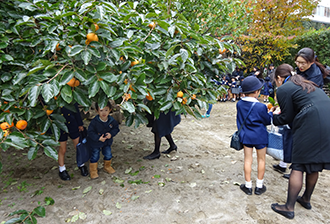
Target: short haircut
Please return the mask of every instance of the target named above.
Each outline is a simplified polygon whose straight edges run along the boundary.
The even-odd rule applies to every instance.
[[[110,101],[108,101],[105,107],[109,107],[110,111],[112,109],[112,105],[111,105]],[[95,103],[95,107],[97,111],[100,109],[98,103]],[[103,109],[103,108],[102,107],[102,109]]]

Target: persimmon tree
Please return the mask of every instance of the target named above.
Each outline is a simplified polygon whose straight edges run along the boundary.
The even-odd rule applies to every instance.
[[[0,122],[7,122],[10,126],[20,120],[27,121],[27,126],[23,131],[16,127],[10,127],[0,131],[0,146],[3,151],[11,147],[19,149],[28,148],[28,159],[35,159],[38,150],[44,150],[45,154],[57,160],[56,148],[61,129],[67,131],[64,118],[59,111],[62,106],[74,110],[73,104],[78,103],[87,111],[93,102],[98,102],[101,107],[105,106],[109,99],[114,100],[121,108],[126,118],[126,125],[139,125],[147,122],[144,114],[153,112],[157,118],[161,112],[173,110],[178,114],[190,114],[200,118],[199,110],[207,107],[208,102],[215,101],[219,92],[208,79],[224,70],[232,69],[239,60],[221,56],[219,49],[234,50],[234,44],[219,40],[202,33],[198,26],[192,26],[180,11],[180,4],[171,7],[169,12],[167,5],[151,1],[112,3],[107,1],[75,0],[52,1],[48,0],[0,1],[0,47],[1,57],[0,64],[2,72],[0,82]],[[176,97],[179,91],[183,92],[183,97]],[[48,134],[49,129],[52,134]]]
[[[307,20],[306,16],[311,16],[319,0],[292,0],[288,1],[284,0],[258,0],[253,3],[254,7],[253,14],[253,20],[249,27],[247,34],[240,37],[238,42],[242,47],[242,58],[247,66],[251,68],[254,66],[265,66],[271,63],[280,63],[289,54],[289,50],[292,46],[292,41],[288,41],[300,35],[304,32],[303,21]]]

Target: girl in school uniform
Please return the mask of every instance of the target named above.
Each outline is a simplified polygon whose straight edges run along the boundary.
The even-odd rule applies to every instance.
[[[271,125],[271,120],[273,115],[273,111],[268,112],[266,105],[258,101],[258,97],[263,86],[263,81],[253,76],[248,76],[242,83],[242,90],[245,95],[237,104],[237,128],[240,129],[241,125],[243,125],[239,137],[244,147],[244,168],[245,184],[240,185],[240,189],[247,194],[251,196],[252,192],[251,169],[252,171],[253,149],[255,147],[257,152],[258,174],[254,194],[259,195],[266,191],[266,187],[263,183],[263,181],[265,170],[265,164],[266,150],[268,143],[268,133],[265,125]],[[242,123],[246,117],[245,124]]]
[[[72,139],[74,147],[76,148],[76,146],[79,142],[80,132],[84,131],[83,123],[79,110],[78,105],[76,102],[74,105],[76,111],[72,111],[64,107],[61,108],[61,115],[66,119],[66,123],[65,124],[67,127],[69,132],[67,133],[62,130],[61,129],[61,134],[59,139],[60,145],[58,154],[59,174],[60,178],[63,180],[71,180],[70,176],[67,171],[64,163],[65,155],[67,148],[67,141],[69,136]],[[87,176],[88,174],[88,170],[84,163],[79,167],[82,176]]]

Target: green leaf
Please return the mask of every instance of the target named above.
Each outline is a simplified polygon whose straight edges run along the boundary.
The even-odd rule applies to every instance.
[[[99,78],[101,78],[106,81],[110,83],[117,82],[118,78],[119,77],[113,74],[114,73],[107,72],[105,73],[99,74]]]
[[[88,51],[93,55],[98,58],[101,58],[101,55],[98,49],[96,48],[88,48]]]
[[[56,160],[58,160],[58,158],[57,151],[53,148],[50,146],[46,146],[45,148],[44,146],[44,151],[46,155]]]
[[[55,123],[57,127],[65,132],[68,132],[68,129],[66,125],[65,124],[65,123],[57,121],[58,120],[54,120],[53,123],[54,125]]]
[[[91,51],[86,50],[82,52],[81,55],[82,58],[86,66],[87,64],[88,66],[90,59],[91,61],[92,55],[90,52]]]
[[[174,104],[170,101],[171,102],[165,102],[165,103],[161,105],[160,111],[164,111],[170,109],[173,105]]]
[[[40,65],[36,67],[35,67],[28,72],[27,76],[28,76],[37,72],[45,68],[47,66],[45,66],[41,64],[42,65]]]
[[[78,54],[83,51],[84,48],[80,45],[76,45],[72,47],[70,53],[67,55],[70,57],[72,57]]]
[[[103,81],[99,81],[100,86],[106,95],[109,97],[111,93],[110,91],[110,87],[107,83]]]
[[[72,102],[73,97],[72,96],[72,90],[70,86],[66,85],[62,87],[61,91],[61,95],[60,95],[68,104]]]
[[[151,113],[151,111],[149,107],[143,104],[138,104],[137,106],[142,108],[146,110],[150,115]]]
[[[58,141],[60,137],[60,128],[54,123],[52,123],[52,132],[54,136],[56,141]]]
[[[67,70],[62,76],[60,81],[59,84],[61,86],[65,85],[73,78],[75,73],[71,71]]]
[[[135,106],[130,102],[127,101],[122,104],[122,109],[126,110],[130,113],[134,113],[135,111]]]
[[[42,95],[46,103],[48,103],[54,96],[54,88],[52,84],[49,84],[45,83],[42,87]]]
[[[83,190],[83,194],[87,194],[92,188],[92,186],[89,186]]]
[[[28,98],[30,102],[30,106],[35,107],[38,102],[38,98],[40,91],[40,86],[35,86],[31,88],[29,92]]]
[[[183,63],[185,63],[189,56],[188,51],[184,49],[180,49],[181,59],[182,57]]]
[[[51,121],[48,119],[46,119],[45,122],[42,122],[41,127],[42,133],[46,133],[48,129],[49,129],[51,125]]]
[[[31,160],[35,159],[38,151],[38,148],[39,146],[35,147],[31,147],[28,152],[28,159]]]
[[[112,213],[112,212],[107,210],[103,210],[103,214],[106,215],[111,215]]]
[[[89,100],[86,95],[83,91],[78,88],[75,88],[75,91],[73,91],[73,96],[75,100],[78,104],[83,106],[85,107],[89,107],[91,104],[90,98]]]
[[[49,197],[45,197],[45,199],[44,200],[47,205],[53,205],[55,202],[53,198]]]
[[[168,58],[172,53],[176,47],[181,46],[179,45],[175,45],[173,46],[169,49],[168,50],[165,55],[166,58]]]
[[[43,206],[38,206],[40,207],[37,207],[33,210],[37,215],[41,217],[45,217],[45,212],[46,214],[45,209]]]
[[[96,67],[96,70],[99,71],[103,71],[106,67],[107,66],[105,62],[99,62]]]
[[[89,86],[88,92],[89,94],[89,98],[91,98],[95,96],[98,92],[100,88],[100,85],[98,81],[97,81],[93,83]]]
[[[11,219],[5,222],[5,224],[10,224],[19,223],[24,219],[20,218],[15,218]]]

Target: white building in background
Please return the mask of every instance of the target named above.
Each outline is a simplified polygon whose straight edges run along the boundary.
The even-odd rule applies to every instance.
[[[317,7],[314,11],[313,17],[309,17],[310,20],[316,22],[325,23],[330,24],[330,0],[321,0]]]

